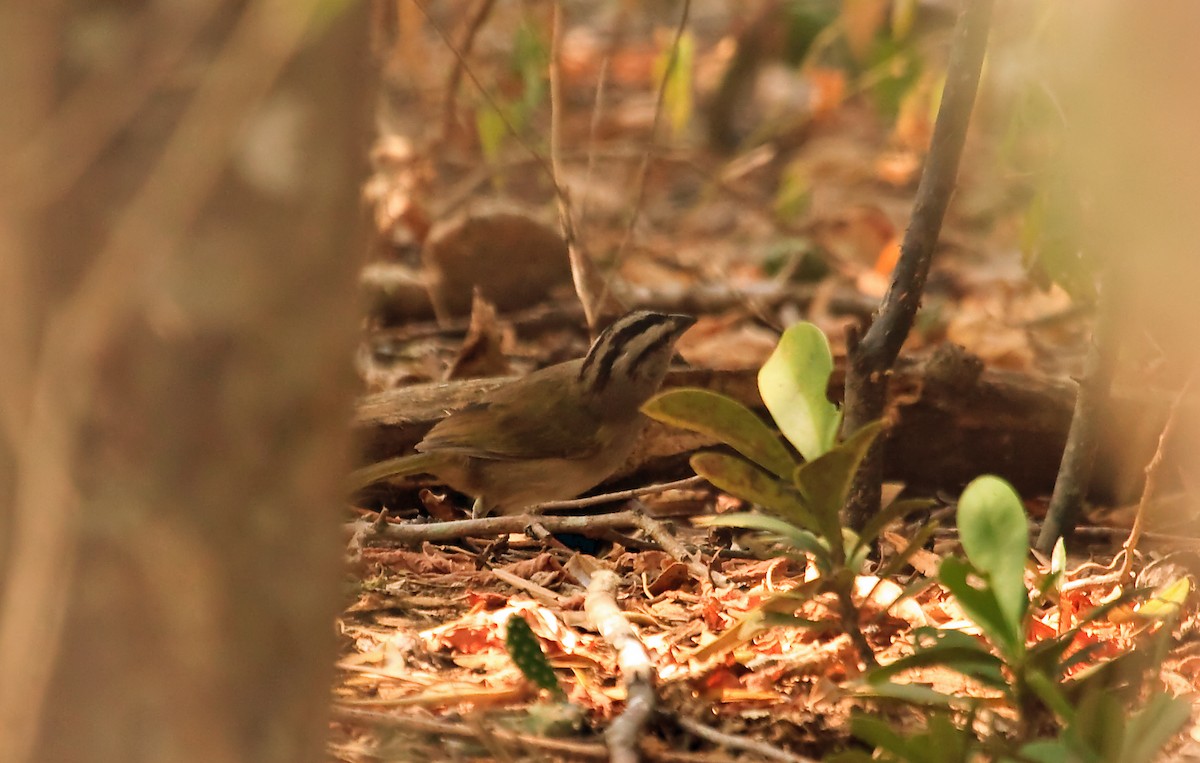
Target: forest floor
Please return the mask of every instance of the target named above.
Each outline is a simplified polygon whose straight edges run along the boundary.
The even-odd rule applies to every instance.
[[[603,269],[617,268],[617,292],[626,303],[690,312],[700,319],[677,348],[691,368],[752,380],[787,325],[810,320],[826,332],[837,358],[845,354],[846,329],[867,320],[888,285],[933,125],[932,88],[913,80],[895,112],[881,108],[857,78],[835,67],[765,62],[736,113],[745,139],[737,150],[718,151],[706,137],[715,119],[704,110],[728,70],[737,20],[718,13],[690,20],[689,89],[699,105],[659,94],[662,65],[675,33],[672,19],[635,18],[618,46],[592,31],[596,18],[571,18],[562,31],[561,102],[534,95],[520,43],[533,31],[549,39],[548,11],[525,17],[524,4],[499,4],[471,39],[465,72],[432,25],[443,23],[461,46],[467,20],[448,17],[381,19],[379,56],[384,70],[381,128],[366,194],[377,227],[363,281],[369,312],[360,363],[365,401],[393,400],[418,383],[518,373],[584,354],[588,338],[566,266],[549,169],[549,112],[561,118],[557,177],[570,192],[579,239]],[[867,709],[905,729],[915,713],[874,704],[854,691],[864,668],[830,601],[817,597],[797,614],[833,627],[747,627],[764,599],[805,582],[807,566],[734,531],[699,525],[695,518],[746,507],[702,481],[638,497],[646,521],[603,524],[602,517],[631,508],[628,500],[564,511],[598,518],[588,537],[542,529],[402,542],[377,529],[380,507],[397,528],[469,516],[469,501],[403,486],[359,495],[349,511],[351,583],[343,616],[330,758],[342,761],[608,759],[603,732],[626,705],[619,655],[584,610],[584,578],[599,565],[621,576],[617,599],[653,663],[659,714],[648,723],[641,749],[648,760],[816,760],[856,744],[848,726],[852,711]],[[1035,527],[1045,513],[1091,328],[1092,314],[1061,289],[1032,277],[1021,252],[1031,191],[1005,154],[1000,86],[986,80],[918,320],[902,354],[912,375],[893,405],[888,494],[926,495],[949,507],[971,475],[997,473],[1017,485]],[[1066,564],[1072,581],[1101,575],[1125,539],[1176,380],[1167,367],[1130,354],[1118,374],[1117,395],[1132,412],[1105,435],[1093,498]],[[936,577],[939,558],[958,549],[951,512],[935,510],[946,525],[897,577],[859,579],[866,637],[881,664],[905,654],[915,626],[960,627],[966,616],[936,584],[896,607],[887,605],[913,580]],[[1180,574],[1192,574],[1198,546],[1184,494],[1158,496],[1142,543],[1139,569],[1173,552]],[[944,343],[957,344],[982,362],[990,397],[929,401],[921,365]],[[505,649],[506,625],[515,614],[530,624],[566,693],[562,703],[526,680]],[[381,415],[364,404],[358,417],[365,458],[399,454],[431,422],[418,415]],[[1173,695],[1196,693],[1200,664],[1189,603],[1155,683]],[[687,446],[668,439],[665,449],[595,493],[685,479]],[[1146,622],[1105,620],[1088,626],[1084,639],[1111,654],[1146,644]],[[986,696],[951,670],[927,669],[907,679],[949,693]],[[881,559],[896,554],[930,516],[925,514],[883,535]],[[1029,638],[1057,629],[1063,602],[1037,605]],[[1111,594],[1114,586],[1078,587],[1069,606],[1080,612]],[[1200,736],[1193,725],[1170,748],[1173,758],[1200,752]],[[507,111],[521,138],[487,127],[495,102]],[[469,316],[475,286],[497,309]],[[934,25],[926,43],[944,44],[947,28]],[[596,82],[603,70],[607,83],[597,109]],[[493,105],[477,94],[476,77],[490,90]]]

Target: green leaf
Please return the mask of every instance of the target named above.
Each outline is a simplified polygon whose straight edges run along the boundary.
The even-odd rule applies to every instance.
[[[702,389],[682,388],[662,392],[642,406],[643,413],[662,422],[710,436],[731,447],[755,463],[789,481],[797,464],[776,433],[770,429],[762,419],[748,408],[730,397]]]
[[[1051,564],[1050,568],[1052,573],[1062,574],[1066,572],[1066,566],[1067,560],[1064,541],[1061,535],[1055,543],[1051,555]]]
[[[1064,730],[1064,736],[1075,753],[1088,753],[1090,758],[1115,763],[1125,763],[1125,759],[1117,757],[1124,746],[1126,734],[1124,711],[1119,700],[1114,695],[1104,691],[1095,691],[1087,693],[1080,703],[1073,722]]]
[[[513,104],[514,123],[525,124],[545,98],[548,91],[546,72],[550,56],[550,52],[539,28],[525,19],[517,29],[513,41],[511,63],[512,70],[519,76],[522,83],[521,99]]]
[[[908,761],[913,760],[912,741],[896,732],[890,725],[883,720],[860,713],[856,713],[851,720],[851,731],[854,736],[878,750],[883,750],[890,753],[900,759]]]
[[[988,578],[1000,607],[1012,632],[1020,632],[1029,603],[1029,595],[1024,582],[1024,571],[1029,548],[1028,523],[1023,506],[1017,493],[1005,480],[992,476],[983,476],[972,481],[963,492],[958,505],[957,518],[962,545],[970,561]]]
[[[882,682],[909,669],[932,666],[943,666],[976,679],[989,686],[1003,689],[1008,685],[1002,670],[1002,662],[975,638],[961,632],[950,630],[943,631],[933,628],[919,628],[913,633],[918,647],[915,652],[870,672],[867,679],[872,683]]]
[[[699,518],[696,523],[702,526],[721,526],[763,531],[776,534],[796,547],[819,558],[828,559],[828,548],[817,536],[793,524],[778,518],[750,512],[733,512],[710,517]]]
[[[1126,733],[1119,760],[1124,761],[1149,761],[1155,759],[1159,752],[1178,732],[1190,717],[1191,703],[1183,698],[1176,698],[1160,693],[1152,696],[1141,711],[1132,716],[1128,721]]]
[[[837,752],[831,755],[823,758],[823,763],[877,763],[877,759],[870,753],[866,751],[858,749],[850,749]]]
[[[665,112],[668,116],[673,136],[677,137],[682,134],[693,114],[693,86],[692,77],[694,68],[695,50],[694,38],[690,32],[685,32],[680,36],[678,46],[665,50],[655,64],[655,75],[663,84],[663,99]]]
[[[980,626],[995,646],[1010,659],[1020,656],[1024,650],[1024,641],[1020,624],[1014,624],[1003,612],[990,585],[982,589],[977,589],[968,582],[968,577],[972,570],[966,562],[954,557],[946,557],[939,568],[939,580],[955,597],[958,604],[975,623]]]
[[[1025,670],[1025,681],[1029,688],[1035,693],[1045,706],[1055,713],[1063,723],[1068,723],[1075,717],[1075,710],[1060,686],[1042,671],[1034,669]]]
[[[832,543],[841,536],[840,510],[844,504],[856,472],[869,447],[881,430],[882,422],[877,421],[867,424],[834,448],[797,468],[794,477],[795,483],[806,506],[818,520],[821,534]]]
[[[961,763],[972,760],[971,751],[976,745],[976,741],[971,731],[969,723],[960,728],[947,715],[939,713],[929,717],[925,736],[928,741],[927,747],[930,754],[938,761]]]
[[[800,494],[789,485],[778,480],[744,460],[727,454],[709,451],[698,453],[692,456],[690,463],[695,472],[723,491],[760,505],[780,517],[795,525],[814,532],[820,532],[820,525],[815,515],[809,510]]]
[[[931,508],[939,504],[935,501],[928,499],[905,499],[894,501],[885,508],[871,517],[864,527],[860,536],[863,543],[868,544],[873,543],[877,536],[892,522],[913,512]]]
[[[1135,612],[1139,618],[1163,620],[1178,615],[1191,591],[1191,580],[1186,577],[1182,577],[1161,587],[1153,597],[1143,603]]]
[[[1053,740],[1039,740],[1026,745],[1020,748],[1020,761],[1032,761],[1036,763],[1072,763],[1077,760],[1071,753],[1063,740],[1055,739]],[[1002,759],[1004,763],[1008,763],[1017,759],[1006,757]]]
[[[798,323],[785,330],[772,354],[759,371],[758,384],[761,397],[784,435],[808,461],[825,454],[833,447],[841,420],[841,412],[827,397],[827,388],[833,365],[832,355],[826,336],[812,323]]]
[[[796,220],[806,214],[811,205],[814,188],[810,170],[811,161],[806,159],[792,162],[784,169],[773,204],[775,216],[782,220]]]
[[[784,613],[765,613],[764,622],[770,626],[778,626],[804,628],[820,632],[840,630],[838,624],[831,620],[814,620]]]
[[[487,162],[494,163],[499,161],[501,150],[507,137],[507,127],[499,111],[489,105],[481,105],[476,112],[476,129],[480,143],[481,152]]]
[[[507,621],[506,634],[506,648],[511,658],[528,680],[558,696],[564,696],[564,693],[538,639],[522,616],[513,613]]]
[[[855,691],[855,696],[873,698],[893,699],[907,703],[936,707],[953,708],[969,707],[974,701],[966,698],[940,693],[926,686],[918,684],[905,684],[890,682],[883,682],[876,684],[869,684]]]

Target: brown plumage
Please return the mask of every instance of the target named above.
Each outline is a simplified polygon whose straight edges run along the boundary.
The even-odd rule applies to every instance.
[[[621,317],[599,336],[585,357],[547,367],[484,394],[479,401],[453,413],[432,428],[416,448],[418,452],[365,467],[351,475],[351,487],[356,490],[377,481],[429,472],[460,492],[476,497],[476,513],[514,513],[537,503],[574,497],[609,477],[628,457],[645,421],[639,409],[659,388],[672,356],[675,341],[695,320],[689,316],[640,311]]]

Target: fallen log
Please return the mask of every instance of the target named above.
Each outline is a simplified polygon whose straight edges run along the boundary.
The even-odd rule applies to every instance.
[[[886,477],[920,489],[956,492],[975,476],[989,472],[1006,478],[1026,497],[1050,493],[1068,430],[1077,385],[1072,381],[1031,373],[981,369],[977,360],[959,350],[945,349],[924,360],[903,359],[890,378],[889,426],[885,440]],[[362,464],[410,451],[434,423],[508,379],[495,378],[416,385],[367,395],[358,402],[354,422]],[[1100,428],[1103,434],[1092,493],[1093,499],[1113,501],[1137,494],[1142,467],[1150,456],[1170,400],[1118,393]],[[711,439],[652,422],[627,465],[610,480],[610,485],[632,475],[676,475],[686,470],[686,456],[697,449],[715,444]],[[766,416],[757,391],[757,369],[714,370],[694,369],[673,370],[664,385],[668,387],[700,387],[727,394]],[[845,368],[840,361],[829,383],[830,399],[840,403]]]

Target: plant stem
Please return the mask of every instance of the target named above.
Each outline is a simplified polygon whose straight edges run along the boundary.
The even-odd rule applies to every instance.
[[[887,379],[910,330],[919,305],[944,216],[955,186],[958,167],[977,90],[988,36],[993,0],[972,0],[964,4],[954,32],[946,80],[927,159],[916,194],[911,221],[904,238],[894,276],[873,323],[860,340],[851,343],[846,384],[844,434],[850,434],[883,415],[887,389]],[[879,508],[882,467],[882,441],[874,443],[858,472],[846,509],[848,524],[859,530]]]

